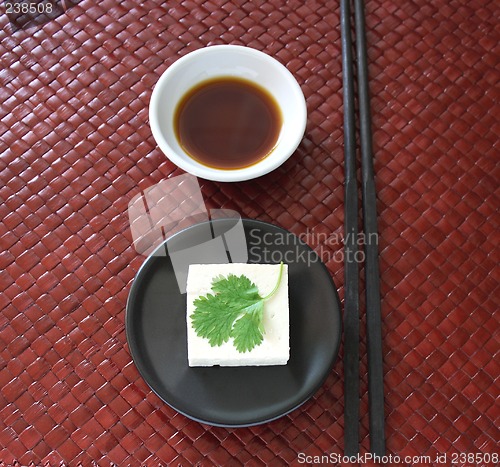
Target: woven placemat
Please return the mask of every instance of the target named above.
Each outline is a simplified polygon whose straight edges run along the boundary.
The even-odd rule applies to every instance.
[[[343,452],[343,382],[342,353],[321,389],[303,406],[275,422],[250,428],[232,429],[207,427],[178,414],[155,395],[139,375],[127,347],[124,323],[125,306],[132,279],[144,260],[133,247],[126,207],[133,197],[162,180],[182,173],[157,149],[148,124],[148,105],[154,83],[168,66],[188,52],[211,44],[239,44],[259,49],[277,58],[295,75],[306,97],[309,115],[305,137],[293,157],[275,172],[250,183],[224,184],[199,180],[209,208],[232,208],[245,217],[272,222],[304,237],[323,257],[343,299],[343,268],[338,241],[343,234],[343,158],[341,45],[338,2],[302,1],[112,1],[56,1],[49,16],[5,14],[8,1],[0,7],[0,465],[111,465],[287,465]],[[378,194],[388,453],[411,465],[406,456],[446,456],[460,465],[488,465],[486,454],[498,453],[499,425],[499,235],[500,7],[495,0],[448,0],[403,2],[368,0],[366,6],[376,179]],[[362,343],[361,453],[369,449],[365,347]],[[463,453],[483,455],[472,460]]]

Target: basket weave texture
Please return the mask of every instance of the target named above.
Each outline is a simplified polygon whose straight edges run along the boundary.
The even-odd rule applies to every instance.
[[[311,246],[322,254],[343,299],[343,268],[338,245],[327,240],[343,236],[343,130],[341,49],[338,1],[197,1],[56,1],[51,18],[5,15],[5,1],[0,14],[0,465],[90,465],[93,460],[99,465],[294,465],[306,457],[343,453],[343,379],[342,352],[323,386],[306,404],[278,421],[250,428],[230,429],[209,427],[186,418],[162,402],[138,374],[127,347],[124,322],[126,301],[132,280],[144,259],[133,247],[127,212],[128,202],[141,191],[165,179],[182,173],[157,149],[148,124],[148,106],[152,88],[164,70],[187,52],[212,44],[240,44],[259,49],[277,58],[295,75],[305,95],[309,114],[306,134],[295,154],[278,170],[253,182],[226,184],[199,180],[209,208],[232,208],[245,217],[271,222],[300,235],[310,234]],[[378,201],[388,455],[407,456],[476,453],[495,453],[499,438],[499,364],[500,48],[500,4],[494,0],[415,0],[408,2],[367,0],[366,12],[374,155]],[[361,451],[369,450],[365,345],[361,345]]]

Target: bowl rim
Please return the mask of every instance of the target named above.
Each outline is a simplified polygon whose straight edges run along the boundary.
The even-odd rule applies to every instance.
[[[149,108],[149,121],[154,140],[167,159],[185,171],[201,178],[214,181],[230,182],[250,180],[264,175],[274,170],[284,163],[295,151],[302,139],[305,132],[307,120],[307,110],[305,98],[301,88],[294,76],[283,64],[269,54],[254,48],[240,45],[222,44],[202,47],[186,54],[178,59],[163,72],[154,87],[151,96]],[[222,169],[206,166],[192,159],[188,154],[184,153],[188,160],[181,157],[169,143],[164,135],[157,118],[160,102],[160,95],[168,83],[185,64],[201,55],[225,53],[226,52],[250,55],[264,61],[277,70],[285,77],[287,85],[291,88],[295,110],[294,115],[299,130],[290,138],[277,145],[276,149],[270,154],[253,165],[236,169]],[[254,82],[265,88],[260,82]],[[282,145],[283,150],[276,151]]]

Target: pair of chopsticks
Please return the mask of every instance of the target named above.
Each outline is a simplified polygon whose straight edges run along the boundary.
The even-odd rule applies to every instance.
[[[355,36],[359,117],[359,135],[361,155],[363,221],[365,255],[366,322],[367,332],[369,419],[370,452],[379,456],[385,455],[384,400],[380,297],[380,282],[378,260],[378,241],[376,199],[372,152],[371,120],[370,111],[364,9],[364,0],[354,0]],[[354,76],[354,65],[350,0],[340,0],[342,47],[343,88],[344,98],[345,198],[345,287],[344,330],[344,408],[345,453],[348,457],[359,453],[359,409],[360,403],[359,382],[359,265],[357,260],[358,230],[358,186],[356,174],[356,138]]]

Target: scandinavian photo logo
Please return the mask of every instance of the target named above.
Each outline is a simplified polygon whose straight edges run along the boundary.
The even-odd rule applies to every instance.
[[[161,181],[135,196],[128,204],[128,214],[134,247],[140,255],[169,256],[172,264],[180,292],[185,294],[189,264],[219,264],[233,262],[247,263],[248,251],[242,219],[237,211],[226,209],[207,209],[197,177],[185,174]],[[177,233],[197,224],[197,235],[180,242],[165,242],[169,238],[173,239]],[[224,218],[227,222],[216,222]]]

